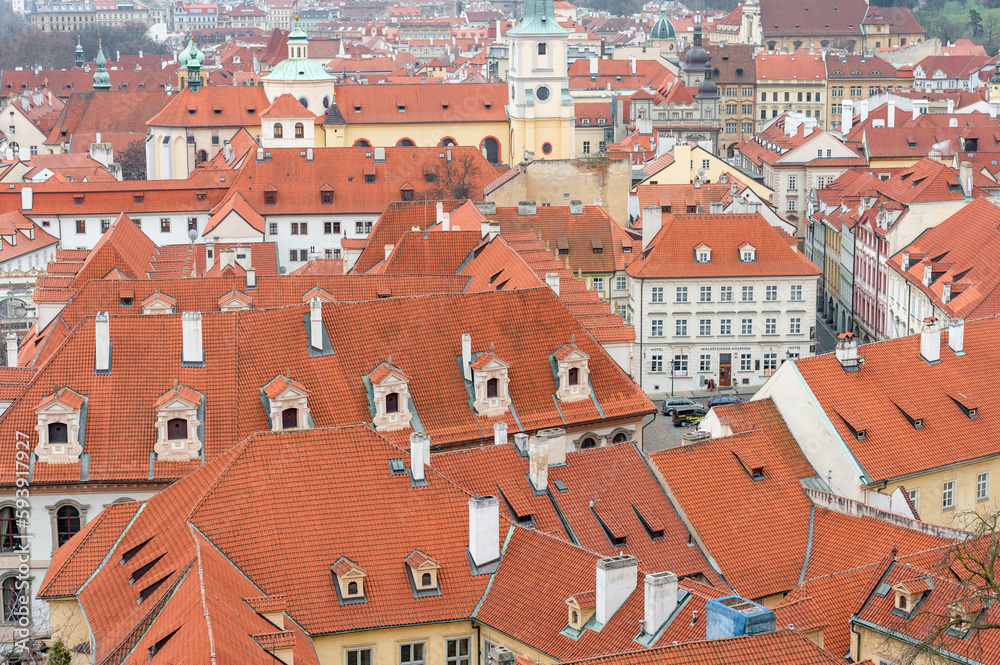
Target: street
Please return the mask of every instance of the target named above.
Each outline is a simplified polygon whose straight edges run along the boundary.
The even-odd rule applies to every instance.
[[[825,353],[835,351],[837,337],[833,330],[821,319],[817,316],[816,323],[816,347],[817,353]]]

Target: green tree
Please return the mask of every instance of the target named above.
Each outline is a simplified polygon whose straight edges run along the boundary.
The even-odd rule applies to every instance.
[[[72,654],[66,647],[61,640],[54,643],[49,654],[48,665],[70,665]]]
[[[975,8],[969,8],[969,26],[974,37],[978,37],[982,35],[983,31],[982,16]]]

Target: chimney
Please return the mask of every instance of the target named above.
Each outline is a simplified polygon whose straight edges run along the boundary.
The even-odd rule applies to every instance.
[[[529,479],[533,489],[536,492],[544,492],[547,488],[547,471],[549,464],[549,447],[547,441],[539,439],[536,437],[529,442]]]
[[[598,64],[598,58],[589,58],[589,75],[596,75],[599,73]]]
[[[893,99],[889,99],[887,103],[887,112],[886,127],[894,127],[895,111],[895,103]]]
[[[391,244],[385,244],[384,247],[384,258],[387,260],[392,252],[395,245]]]
[[[630,58],[631,75],[634,76],[636,75],[636,59],[633,57]]]
[[[471,335],[467,334],[463,334],[461,339],[462,347],[462,367],[464,379],[471,382],[472,380],[472,370],[471,366],[472,358],[472,354],[471,345],[472,347]]]
[[[710,202],[710,213],[715,214],[723,214],[723,202]]]
[[[182,313],[182,364],[203,364],[204,358],[202,331],[202,314],[196,310]]]
[[[560,295],[560,277],[558,273],[546,273],[546,284],[552,289],[554,293],[558,296]]]
[[[848,372],[859,370],[859,364],[858,343],[852,332],[846,332],[839,335],[835,352],[835,356],[840,363],[843,369]]]
[[[956,355],[965,355],[964,348],[964,319],[960,318],[952,318],[949,323],[949,334],[948,345]]]
[[[513,653],[508,647],[500,646],[493,646],[491,649],[486,661],[483,665],[515,665],[516,659]]]
[[[958,119],[956,118],[950,118],[949,121],[949,128],[957,128],[958,126]]]
[[[323,350],[322,329],[323,324],[322,319],[322,302],[318,297],[314,296],[310,301],[310,313],[309,317],[310,323],[310,347],[317,350]]]
[[[21,207],[23,211],[28,211],[32,210],[33,202],[33,191],[31,187],[24,187],[21,191]]]
[[[583,205],[581,200],[571,200],[569,207],[571,215],[582,215],[583,211]]]
[[[519,455],[524,456],[528,454],[529,443],[529,438],[527,434],[523,433],[518,433],[514,435],[514,444]]]
[[[598,559],[596,566],[596,621],[606,626],[608,622],[636,588],[638,571],[637,560],[633,555],[620,555]]]
[[[998,116],[998,107],[1000,107],[1000,103],[996,101],[989,101],[989,118],[995,120]]]
[[[531,437],[530,441],[538,441],[547,446],[548,452],[548,466],[564,465],[566,461],[566,434],[564,429],[560,428],[549,428],[547,429],[539,430],[534,437]]]
[[[973,165],[967,161],[963,161],[960,165],[959,170],[960,184],[966,198],[972,198],[973,182]]]
[[[494,433],[494,445],[502,445],[507,443],[507,433],[508,427],[506,422],[495,422],[493,427]]]
[[[671,572],[658,572],[660,573],[647,574],[644,579],[644,631],[648,634],[653,635],[662,627],[676,608],[678,601],[678,580],[677,575]]]
[[[859,122],[864,122],[868,119],[869,107],[868,100],[866,99],[859,102],[860,118]]]
[[[495,496],[476,496],[469,499],[469,553],[476,567],[482,567],[499,560],[500,553],[499,544],[499,501]]]
[[[662,215],[660,206],[646,206],[642,208],[642,249],[646,250],[653,239],[660,230],[662,223]]]
[[[18,368],[18,339],[16,333],[11,332],[6,335],[6,343],[7,367]]]
[[[428,434],[421,432],[415,432],[410,435],[410,454],[411,478],[414,483],[421,483],[426,480],[425,465],[429,465],[430,445],[430,438]]]
[[[904,272],[908,272],[910,265],[910,257],[908,252],[903,252],[901,259],[901,270]]]
[[[97,312],[95,320],[95,373],[105,373],[110,371],[111,359],[111,348],[109,322],[109,316],[107,311]],[[9,353],[10,339],[8,336],[8,351]],[[8,356],[8,367],[10,360]],[[15,367],[16,365],[16,355],[15,357]]]
[[[205,273],[209,272],[214,267],[215,259],[215,242],[214,238],[211,238],[206,241],[206,254]]]
[[[520,201],[518,204],[518,216],[532,216],[536,214],[536,201]]]
[[[955,101],[952,97],[947,100],[947,113],[952,115],[955,111]]]
[[[246,288],[251,289],[256,288],[256,269],[252,266],[246,269]]]
[[[931,262],[929,258],[925,258],[922,262],[923,268],[923,276],[922,280],[925,286],[930,286],[932,282],[933,278],[933,271]]]
[[[487,233],[490,242],[500,234],[500,225],[499,221],[495,220],[490,220]]]
[[[941,332],[936,317],[928,317],[923,320],[923,324],[920,334],[920,355],[927,363],[932,365],[940,362],[940,342]]]
[[[942,303],[947,304],[951,299],[951,293],[952,283],[951,279],[947,277],[941,280],[942,292]]]

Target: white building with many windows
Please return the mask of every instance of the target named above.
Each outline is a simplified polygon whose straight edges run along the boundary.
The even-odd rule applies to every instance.
[[[815,299],[820,270],[797,250],[793,237],[774,228],[760,214],[685,214],[662,219],[659,206],[643,209],[643,253],[626,268],[630,286],[629,317],[636,325],[636,346],[633,356],[633,378],[651,395],[704,390],[712,385],[739,390],[761,385],[785,359],[808,355],[814,351]]]

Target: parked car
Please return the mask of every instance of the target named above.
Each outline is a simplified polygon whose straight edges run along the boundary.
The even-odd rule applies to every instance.
[[[686,407],[701,406],[701,405],[688,398],[682,397],[672,397],[666,399],[662,407],[662,411],[663,415],[672,417],[676,409]]]
[[[734,404],[738,404],[747,401],[737,395],[725,394],[713,396],[708,403],[709,408]]]
[[[676,427],[696,423],[702,419],[707,415],[707,410],[698,404],[693,406],[676,406],[674,412],[671,417],[673,425]]]

